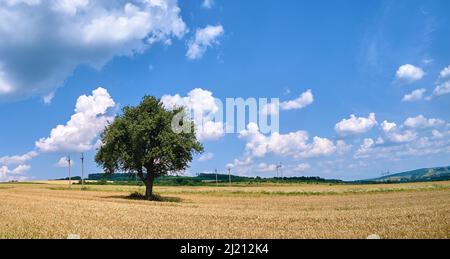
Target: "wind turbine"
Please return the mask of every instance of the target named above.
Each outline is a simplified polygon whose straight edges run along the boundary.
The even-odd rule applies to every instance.
[[[277,178],[280,177],[282,178],[283,177],[282,170],[282,165],[280,162],[280,164],[276,166],[277,176]]]

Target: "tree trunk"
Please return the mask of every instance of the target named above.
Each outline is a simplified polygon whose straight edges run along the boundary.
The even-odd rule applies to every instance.
[[[145,198],[148,200],[151,200],[153,195],[153,189],[154,179],[154,175],[150,173],[149,173],[145,182],[146,188]]]
[[[151,200],[152,199],[153,189],[153,183],[149,184],[146,184],[146,188],[145,197],[147,200]]]

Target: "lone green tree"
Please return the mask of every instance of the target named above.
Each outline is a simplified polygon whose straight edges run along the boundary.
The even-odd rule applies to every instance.
[[[116,116],[115,120],[107,127],[101,135],[102,144],[97,153],[95,160],[104,170],[107,175],[118,171],[137,175],[146,187],[145,197],[150,201],[153,197],[153,185],[156,178],[166,175],[175,174],[187,168],[192,160],[194,154],[203,152],[203,147],[196,138],[195,130],[192,121],[186,119],[184,108],[178,108],[166,111],[159,99],[149,96],[145,96],[137,107],[124,107],[121,115]],[[183,118],[178,125],[186,130],[181,131],[173,129],[173,122],[181,113]]]

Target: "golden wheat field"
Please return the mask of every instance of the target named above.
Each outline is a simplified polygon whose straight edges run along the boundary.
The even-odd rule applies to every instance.
[[[374,185],[329,185],[323,184],[271,185],[219,187],[155,187],[156,191],[164,197],[173,197],[175,202],[153,202],[129,200],[125,198],[133,191],[143,190],[139,187],[115,186],[91,186],[86,190],[81,190],[80,186],[74,186],[69,190],[66,182],[43,182],[29,184],[0,184],[0,238],[66,238],[70,235],[78,235],[82,238],[365,238],[374,233],[382,238],[450,238],[450,182]]]

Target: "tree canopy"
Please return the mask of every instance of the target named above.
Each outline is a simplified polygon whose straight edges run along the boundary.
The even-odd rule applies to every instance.
[[[179,132],[172,129],[172,122],[175,117],[183,114],[184,119],[186,113],[183,108],[178,108],[171,110],[166,110],[158,98],[150,96],[145,96],[139,105],[135,107],[128,106],[123,108],[122,114],[117,116],[113,122],[107,127],[101,135],[101,140],[102,144],[96,155],[96,162],[104,169],[105,173],[110,174],[118,171],[128,173],[136,173],[146,186],[146,199],[152,199],[153,182],[155,178],[170,174],[175,174],[188,168],[189,164],[192,160],[195,153],[199,153],[203,152],[203,145],[197,141],[194,125],[191,121],[182,120],[179,126],[184,126],[188,125],[191,129]]]

